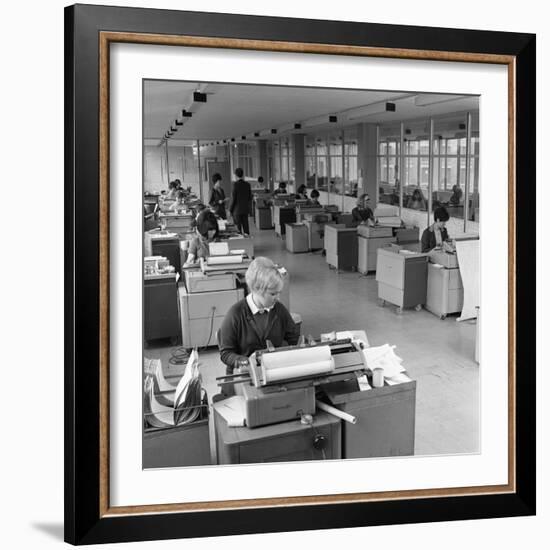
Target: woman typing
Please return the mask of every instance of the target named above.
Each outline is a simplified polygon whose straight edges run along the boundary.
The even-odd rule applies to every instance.
[[[226,366],[226,374],[232,374],[234,369],[244,362],[248,363],[249,356],[257,350],[265,349],[267,339],[276,347],[282,346],[284,341],[290,345],[295,345],[299,338],[299,330],[285,306],[277,301],[283,288],[283,277],[276,266],[269,258],[259,257],[252,261],[246,273],[246,281],[249,291],[248,296],[232,306],[226,315],[218,334],[218,343],[221,360]]]
[[[203,210],[196,219],[196,235],[191,241],[188,251],[188,255],[184,265],[187,266],[194,263],[200,258],[207,258],[209,255],[209,243],[214,242],[218,236],[218,224],[215,215],[209,210]]]

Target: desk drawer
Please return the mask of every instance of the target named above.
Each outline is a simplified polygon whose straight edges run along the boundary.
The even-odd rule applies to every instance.
[[[378,282],[378,297],[381,299],[386,301],[399,307],[404,307],[404,300],[405,294],[403,289],[399,289],[381,282]]]

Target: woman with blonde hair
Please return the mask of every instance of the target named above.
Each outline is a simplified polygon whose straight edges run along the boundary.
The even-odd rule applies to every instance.
[[[276,265],[269,259],[265,257],[258,257],[250,263],[246,275],[246,281],[249,293],[246,297],[232,306],[226,315],[218,334],[218,343],[221,360],[226,366],[226,374],[232,374],[234,369],[242,362],[247,362],[250,355],[258,350],[265,349],[267,339],[276,347],[281,347],[285,341],[288,345],[295,345],[299,338],[299,330],[285,306],[278,301],[279,296],[283,288],[284,282],[283,277]]]

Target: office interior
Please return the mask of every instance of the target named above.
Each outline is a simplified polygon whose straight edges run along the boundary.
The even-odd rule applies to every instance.
[[[446,227],[452,243],[479,243],[480,172],[479,97],[409,91],[361,90],[145,80],[143,98],[144,290],[144,399],[143,468],[153,468],[282,461],[463,454],[479,452],[479,420],[478,307],[473,315],[463,315],[463,280],[466,274],[457,252],[421,251],[420,236],[434,221],[433,211],[443,206],[449,215]],[[270,397],[294,392],[295,380],[255,389],[252,398],[242,387],[258,383],[255,379],[232,385],[246,410],[244,424],[235,426],[220,412],[227,401],[225,371],[217,344],[218,331],[228,309],[247,294],[244,274],[251,259],[263,256],[279,265],[285,281],[279,300],[287,307],[304,338],[289,350],[299,371],[303,348],[328,347],[333,358],[347,357],[354,367],[334,381],[323,375],[299,380],[310,387],[307,415],[302,397],[283,405],[291,410],[281,417]],[[228,211],[222,233],[227,253],[236,252],[240,263],[209,269],[202,264],[184,265],[197,214],[209,201],[214,173],[220,174],[225,196],[231,197],[236,168],[241,168],[252,189],[248,235],[238,235]],[[383,377],[370,365],[364,347],[382,350],[387,344],[400,365],[397,378]],[[192,412],[170,413],[177,385],[190,373],[192,360],[198,384],[186,393]],[[376,218],[376,225],[355,222],[350,214],[365,193]],[[178,180],[185,191],[186,212],[169,210],[173,202],[166,198],[171,182]],[[480,278],[468,265],[468,285]],[[318,190],[320,206],[311,204],[311,191]],[[296,195],[304,184],[308,200]],[[284,181],[286,193],[275,192]],[[349,354],[337,351],[337,341]]]

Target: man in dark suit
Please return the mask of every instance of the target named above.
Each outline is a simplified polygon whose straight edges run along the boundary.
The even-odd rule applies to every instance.
[[[243,172],[242,168],[236,168],[235,175],[238,178],[233,187],[230,205],[229,209],[231,213],[238,230],[242,233],[248,235],[249,233],[249,227],[248,218],[250,210],[250,206],[252,199],[252,194],[250,184],[243,179]]]

